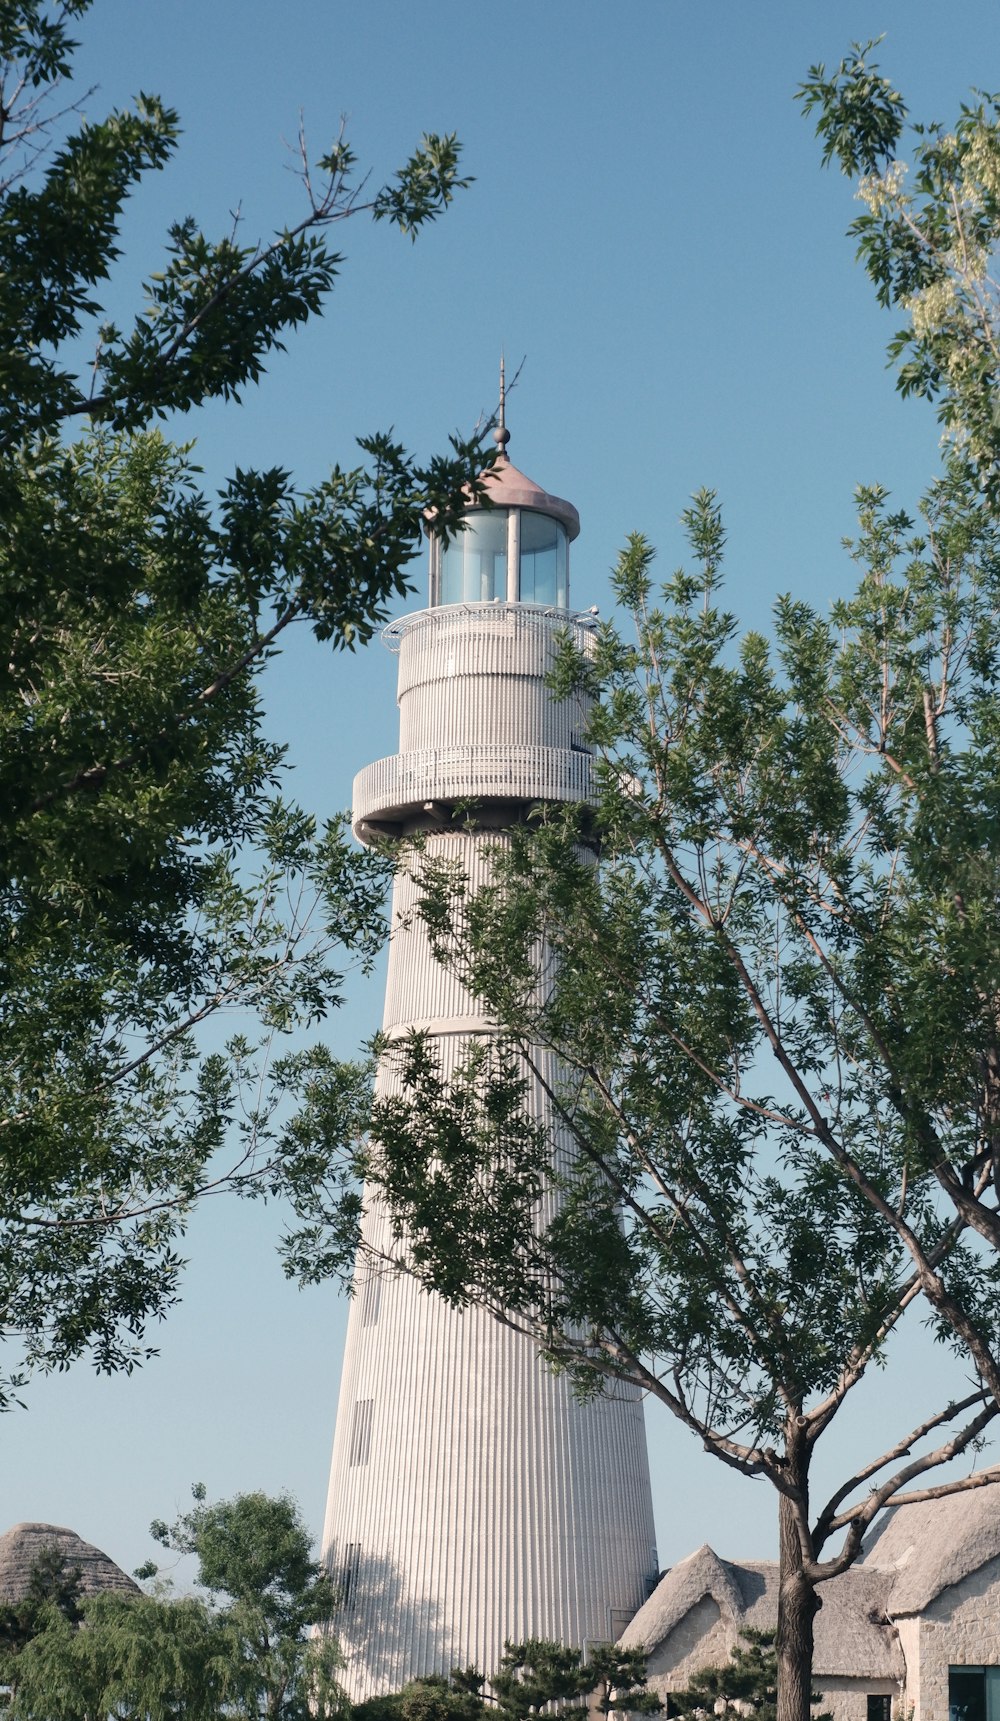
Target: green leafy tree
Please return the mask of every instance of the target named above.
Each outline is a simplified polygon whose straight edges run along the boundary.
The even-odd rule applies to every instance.
[[[74,1626],[81,1620],[81,1591],[82,1573],[79,1566],[69,1564],[65,1556],[57,1547],[51,1546],[42,1550],[31,1571],[25,1595],[19,1602],[0,1604],[0,1656],[5,1660],[11,1654],[16,1655],[52,1617],[53,1610]]]
[[[227,1672],[227,1704],[231,1712],[252,1721],[307,1721],[310,1715],[338,1714],[345,1702],[336,1678],[341,1656],[332,1635],[312,1628],[328,1626],[337,1600],[328,1575],[312,1557],[310,1539],[295,1504],[288,1496],[270,1497],[258,1492],[210,1505],[200,1484],[193,1491],[196,1504],[170,1526],[158,1520],[150,1527],[155,1540],[177,1553],[197,1557],[197,1582],[213,1594],[215,1623],[222,1634]],[[138,1575],[153,1576],[157,1568],[150,1564]]]
[[[781,1527],[779,1649],[788,1718],[808,1715],[813,1622],[821,1585],[857,1558],[865,1531],[886,1504],[992,1480],[990,1471],[937,1484],[928,1473],[977,1445],[997,1414],[997,1265],[970,1247],[962,1219],[941,1215],[935,1154],[917,1158],[898,1082],[927,1083],[931,1053],[974,1065],[966,997],[951,1029],[940,1008],[941,970],[920,939],[903,846],[925,867],[925,841],[893,799],[888,852],[876,776],[843,741],[858,671],[882,680],[870,658],[903,534],[913,627],[923,641],[938,569],[875,497],[863,498],[860,596],[825,619],[788,602],[777,606],[775,654],[755,635],[733,652],[734,618],[716,606],[723,532],[714,499],[703,495],[687,515],[699,569],[653,591],[649,546],[636,539],[618,565],[614,592],[635,613],[636,645],[607,624],[584,659],[567,649],[557,691],[582,684],[594,700],[590,734],[598,752],[600,868],[586,856],[593,832],[577,812],[516,829],[494,859],[494,882],[471,899],[453,868],[417,852],[424,916],[435,947],[502,1026],[448,1079],[423,1038],[391,1051],[403,1080],[374,1107],[369,1173],[399,1220],[400,1262],[456,1304],[474,1298],[530,1337],[587,1392],[623,1378],[656,1396],[725,1464],[776,1487]],[[980,1379],[958,1403],[936,1403],[817,1504],[809,1492],[815,1448],[919,1297]],[[950,491],[935,492],[937,544],[974,613],[1000,571],[994,538],[947,540]],[[975,1120],[954,1114],[950,1092],[938,1107],[966,1163],[978,1155]],[[547,1092],[555,1122],[551,1134],[525,1107],[526,1073]],[[540,996],[535,962],[547,951],[548,990]],[[997,914],[988,870],[982,913]]]
[[[399,1263],[458,1304],[472,1297],[530,1336],[587,1391],[620,1377],[657,1396],[725,1464],[775,1485],[781,1529],[777,1716],[804,1721],[809,1712],[812,1622],[824,1582],[858,1557],[864,1532],[885,1505],[996,1481],[996,1470],[940,1480],[932,1472],[982,1444],[1000,1401],[996,1291],[1000,1274],[1000,884],[996,866],[1000,736],[1000,552],[992,453],[995,213],[987,166],[1000,147],[997,107],[984,98],[949,135],[916,130],[916,198],[907,204],[893,161],[906,110],[860,50],[831,80],[817,67],[803,93],[832,156],[861,178],[867,211],[854,227],[880,295],[907,308],[912,323],[893,346],[903,389],[936,397],[952,439],[944,468],[912,519],[876,485],[858,491],[857,586],[826,615],[788,596],[777,601],[772,639],[739,631],[719,599],[725,533],[714,495],[703,491],[684,516],[695,564],[655,586],[650,544],[636,535],[619,561],[613,589],[635,632],[606,624],[583,659],[568,646],[552,690],[591,697],[596,805],[585,815],[541,815],[496,854],[493,884],[472,898],[456,872],[417,853],[429,937],[499,1026],[448,1080],[419,1036],[397,1051],[404,1090],[376,1107],[369,1173],[398,1217]],[[809,1489],[815,1446],[915,1305],[967,1364],[972,1390],[957,1404],[937,1404],[818,1503]],[[556,1123],[551,1134],[525,1111],[526,1078],[547,1092]],[[949,312],[932,316],[934,291],[947,289]],[[538,952],[546,954],[546,995],[537,988]]]
[[[483,1696],[484,1678],[474,1669],[456,1670],[448,1676],[429,1676],[409,1682],[401,1691],[374,1697],[352,1706],[352,1721],[485,1721],[490,1709]]]
[[[549,1640],[531,1639],[517,1645],[507,1644],[498,1669],[491,1673],[489,1683],[496,1712],[508,1721],[526,1721],[554,1703],[559,1705],[559,1713],[579,1721],[586,1715],[587,1705],[578,1701],[588,1688],[584,1683],[586,1676],[579,1650]]]
[[[904,313],[906,320],[888,345],[901,393],[933,401],[949,440],[968,463],[991,506],[1000,501],[1000,419],[996,407],[1000,378],[1000,283],[995,269],[1000,229],[1000,96],[974,90],[952,127],[908,124],[906,103],[873,58],[877,43],[857,44],[831,74],[823,64],[812,67],[798,94],[805,112],[815,115],[817,135],[822,139],[824,165],[834,163],[855,182],[864,209],[849,229],[881,306]]]
[[[726,1665],[699,1670],[685,1689],[670,1692],[668,1715],[680,1717],[720,1716],[735,1721],[741,1717],[753,1717],[757,1721],[777,1721],[777,1662],[774,1633],[749,1630],[742,1631]],[[814,1717],[814,1721],[833,1721],[828,1713]],[[815,1694],[812,1702],[822,1701]]]
[[[107,324],[102,302],[117,261],[123,203],[176,149],[178,117],[152,95],[96,123],[54,105],[72,72],[72,31],[91,1],[0,0],[0,793],[0,1333],[8,1345],[0,1405],[9,1404],[28,1373],[90,1355],[101,1369],[130,1368],[147,1353],[143,1331],[177,1296],[180,1239],[192,1205],[208,1190],[291,1197],[308,1217],[340,1198],[336,1152],[353,1130],[366,1079],[317,1051],[282,1052],[282,1036],[315,1023],[338,1002],[343,961],[368,962],[381,940],[385,863],[353,854],[341,822],[323,827],[281,795],[282,750],[262,733],[259,685],[266,664],[295,627],[340,650],[368,640],[405,584],[427,506],[453,526],[481,464],[472,441],[421,464],[385,434],[362,438],[359,463],[304,491],[285,470],[235,471],[217,498],[205,495],[189,453],[166,442],[157,421],[215,398],[238,400],[293,329],[320,312],[342,264],[330,238],[344,220],[371,217],[414,237],[464,186],[455,138],[427,136],[396,177],[369,196],[343,135],[314,167],[302,143],[302,211],[268,243],[245,245],[237,230],[212,240],[188,218],[173,225],[128,327]],[[355,1201],[348,1191],[340,1220],[350,1230]]]
[[[17,1663],[18,1680],[9,1711],[12,1721],[105,1721],[112,1715],[124,1721],[219,1721],[223,1715],[240,1713],[237,1696],[242,1672],[232,1662],[232,1645],[210,1609],[196,1598],[169,1599],[107,1593],[84,1600],[82,1630],[58,1614],[24,1649]]]
[[[549,1640],[531,1639],[519,1644],[507,1644],[499,1668],[486,1679],[474,1668],[453,1670],[448,1677],[432,1676],[412,1681],[399,1692],[374,1697],[352,1707],[353,1721],[486,1721],[494,1714],[521,1721],[556,1708],[560,1715],[579,1718],[591,1714],[660,1712],[662,1701],[648,1690],[645,1660],[642,1651],[627,1651],[614,1644],[594,1646],[586,1657],[578,1650]]]
[[[20,1682],[20,1659],[24,1650],[35,1638],[55,1625],[74,1627],[82,1620],[82,1573],[79,1566],[69,1564],[64,1554],[54,1545],[43,1549],[32,1568],[24,1596],[19,1601],[0,1604],[0,1681],[6,1689],[6,1708],[10,1706]]]
[[[738,1716],[752,1716],[757,1721],[776,1721],[777,1679],[777,1662],[774,1634],[745,1630],[731,1652],[729,1662],[722,1666],[700,1669],[685,1688],[670,1693],[668,1715],[684,1718],[718,1714],[732,1721]]]
[[[219,396],[238,399],[243,386],[260,378],[268,352],[280,349],[286,332],[318,312],[344,259],[328,246],[325,230],[361,212],[392,223],[410,237],[439,216],[467,180],[458,173],[459,146],[454,136],[427,135],[393,180],[362,199],[353,179],[356,157],[342,133],[312,167],[304,139],[300,139],[304,211],[268,243],[243,247],[234,232],[212,241],[187,217],[169,227],[165,265],[143,282],[143,308],[126,331],[101,322],[100,288],[118,257],[118,231],[123,204],[145,174],[164,167],[178,143],[179,117],[156,96],[141,94],[132,108],[83,125],[52,151],[43,172],[37,172],[38,142],[57,135],[65,115],[46,107],[47,94],[71,75],[74,41],[68,32],[94,1],[4,0],[0,22],[0,88],[3,96],[0,243],[5,285],[2,318],[7,396],[0,414],[0,442],[13,447],[28,433],[48,433],[79,416],[120,429],[144,428],[156,416]],[[90,361],[75,342],[98,323],[98,347]]]
[[[649,1714],[661,1712],[663,1706],[660,1696],[648,1689],[648,1675],[645,1654],[640,1650],[627,1650],[615,1643],[593,1645],[586,1658],[585,1665],[588,1682],[588,1713],[608,1715],[612,1712],[627,1714]]]
[[[901,391],[935,401],[952,449],[947,478],[935,497],[945,530],[931,517],[918,548],[936,569],[931,587],[916,585],[917,609],[909,610],[911,584],[887,579],[903,542],[896,518],[884,519],[869,541],[879,555],[891,606],[882,617],[881,674],[888,677],[881,707],[874,703],[874,684],[856,649],[849,692],[856,705],[855,745],[883,751],[884,800],[900,799],[908,814],[910,932],[926,946],[914,1003],[927,1012],[896,1097],[944,1196],[965,1223],[996,1251],[1000,1248],[1000,996],[992,890],[995,851],[996,660],[995,534],[1000,470],[996,356],[1000,350],[1000,303],[995,257],[1000,233],[1000,183],[990,164],[1000,161],[1000,99],[977,91],[953,127],[910,125],[913,167],[896,156],[908,129],[906,103],[874,62],[872,44],[854,49],[832,76],[815,66],[799,95],[824,141],[823,159],[855,177],[866,211],[850,229],[881,303],[905,311],[908,320],[889,344]],[[945,977],[945,1042],[934,1039],[929,992]],[[850,625],[874,627],[874,584],[845,615]],[[962,580],[969,558],[982,560],[982,576],[971,586]],[[963,1028],[968,1037],[963,1056],[953,1045]],[[924,1051],[929,1059],[925,1073],[915,1067]]]
[[[617,1645],[595,1645],[586,1656],[579,1650],[548,1640],[531,1639],[517,1645],[507,1644],[499,1668],[489,1676],[489,1711],[513,1721],[525,1721],[557,1705],[559,1714],[582,1718],[591,1713],[656,1713],[663,1707],[658,1697],[647,1689],[646,1661],[641,1651],[625,1651]]]

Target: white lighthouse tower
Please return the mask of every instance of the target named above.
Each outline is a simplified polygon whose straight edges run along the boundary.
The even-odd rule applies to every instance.
[[[603,1398],[579,1402],[566,1379],[549,1373],[530,1342],[478,1308],[459,1313],[406,1277],[373,1270],[362,1251],[349,1319],[324,1538],[325,1554],[343,1597],[338,1629],[348,1659],[346,1682],[355,1700],[458,1665],[495,1670],[506,1642],[548,1637],[576,1647],[616,1638],[644,1600],[657,1569],[642,1403],[634,1390],[618,1384]],[[360,840],[423,831],[431,852],[458,859],[473,888],[486,879],[490,852],[531,805],[587,800],[590,768],[579,703],[553,701],[545,685],[560,630],[582,626],[569,612],[568,551],[580,528],[577,510],[527,479],[507,458],[501,382],[499,458],[487,481],[491,507],[469,509],[464,529],[446,549],[430,534],[430,607],[391,625],[387,642],[399,653],[400,752],[361,771],[354,786],[354,830]],[[384,1027],[390,1037],[416,1029],[434,1038],[447,1068],[491,1025],[458,982],[435,960],[411,910],[415,886],[402,876],[395,890]],[[363,1222],[374,1254],[393,1247],[375,1202]]]

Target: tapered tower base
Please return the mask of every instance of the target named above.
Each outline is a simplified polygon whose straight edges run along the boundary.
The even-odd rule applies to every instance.
[[[487,1671],[497,1668],[506,1642],[545,1636],[573,1646],[616,1638],[648,1595],[647,1578],[657,1577],[642,1408],[634,1393],[581,1404],[564,1381],[545,1370],[528,1342],[479,1309],[458,1313],[405,1279],[368,1279],[354,1299],[333,1462],[326,1533],[331,1566],[346,1595],[337,1628],[348,1659],[347,1682],[355,1699],[398,1688],[412,1677],[470,1664]]]

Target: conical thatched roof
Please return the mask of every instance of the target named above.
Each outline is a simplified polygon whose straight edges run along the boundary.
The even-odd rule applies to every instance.
[[[864,1558],[865,1566],[890,1570],[896,1573],[889,1598],[889,1609],[894,1616],[920,1613],[949,1586],[958,1583],[1000,1555],[1000,1480],[991,1485],[891,1509],[868,1541]]]
[[[64,1557],[69,1567],[79,1567],[82,1575],[81,1590],[84,1595],[115,1591],[139,1594],[138,1586],[101,1550],[86,1542],[71,1529],[39,1522],[25,1522],[16,1525],[0,1537],[0,1603],[9,1604],[22,1600],[27,1591],[33,1569],[45,1550],[55,1547]]]
[[[735,1562],[721,1559],[707,1544],[669,1571],[620,1637],[624,1647],[653,1652],[705,1596],[713,1599],[734,1640],[738,1631],[747,1628],[772,1632],[777,1625],[778,1569],[776,1562]],[[886,1602],[894,1577],[883,1570],[856,1567],[821,1585],[821,1608],[816,1617],[814,1671],[817,1676],[861,1677],[899,1680],[903,1675],[903,1664],[896,1634],[886,1615]]]
[[[622,1633],[619,1642],[627,1649],[641,1648],[648,1651],[666,1638],[701,1599],[710,1595],[726,1619],[741,1621],[745,1610],[743,1596],[728,1567],[706,1543],[666,1573],[653,1592]]]

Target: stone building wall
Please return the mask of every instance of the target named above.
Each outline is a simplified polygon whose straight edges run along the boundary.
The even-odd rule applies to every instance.
[[[894,1681],[882,1679],[863,1680],[830,1676],[814,1678],[814,1688],[822,1700],[816,1712],[828,1712],[835,1721],[867,1721],[868,1712],[867,1701],[869,1695],[880,1694],[890,1695],[893,1700],[893,1721],[903,1721],[906,1709],[900,1705],[900,1690]],[[941,1721],[945,1721],[947,1710],[941,1715]]]
[[[942,1721],[948,1714],[948,1678],[950,1665],[1000,1666],[1000,1561],[995,1559],[957,1584],[947,1587],[919,1618],[897,1620],[908,1673],[906,1702],[913,1705],[913,1721]]]

